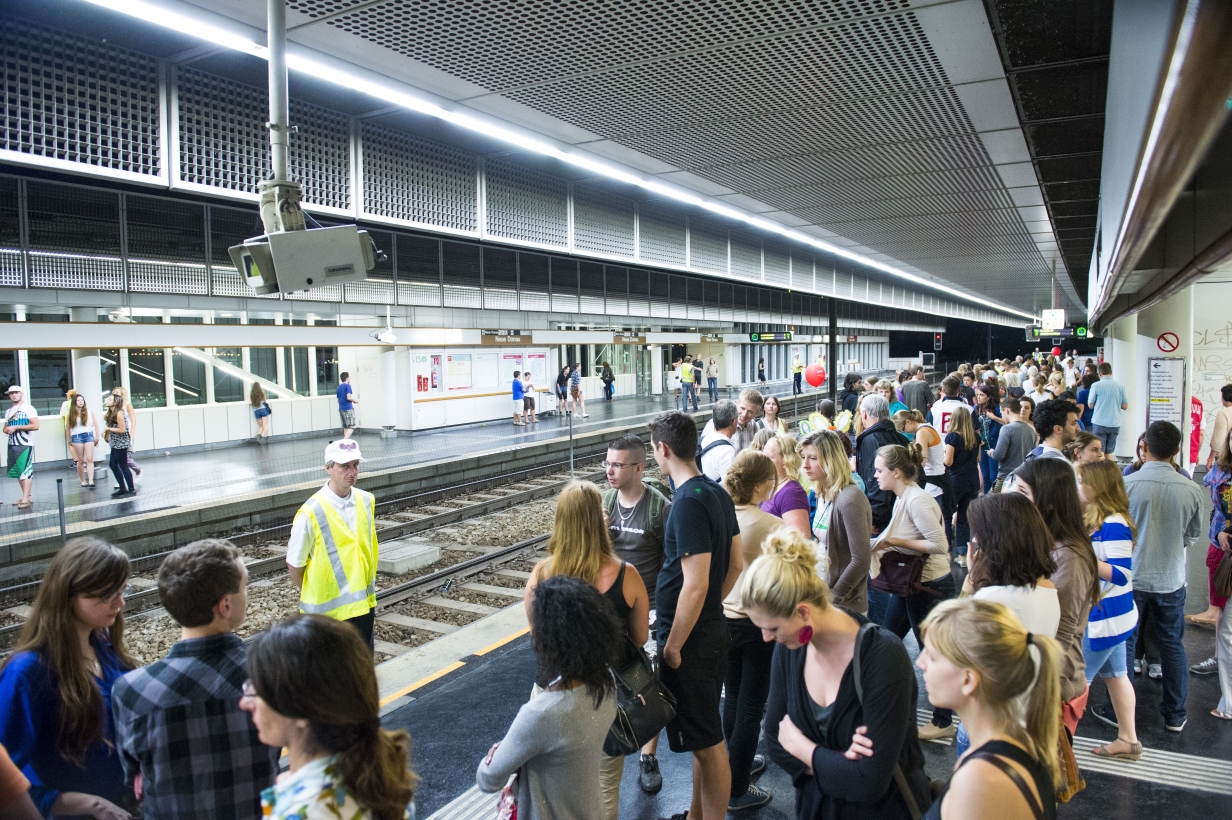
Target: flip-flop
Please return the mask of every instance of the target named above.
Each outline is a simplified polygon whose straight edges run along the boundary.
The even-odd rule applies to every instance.
[[[1186,623],[1208,629],[1216,629],[1216,622],[1213,620],[1207,620],[1195,615],[1187,615],[1185,618]]]
[[[1093,754],[1102,758],[1111,759],[1134,761],[1141,759],[1143,752],[1143,747],[1140,742],[1131,744],[1131,752],[1111,753],[1106,750],[1112,744],[1107,744],[1097,747],[1092,750]]]
[[[32,506],[32,502],[19,502],[15,504],[15,508],[22,509],[26,509]]]
[[[1223,720],[1232,720],[1232,713],[1228,713],[1222,712],[1217,709],[1213,709],[1210,714],[1214,717]]]

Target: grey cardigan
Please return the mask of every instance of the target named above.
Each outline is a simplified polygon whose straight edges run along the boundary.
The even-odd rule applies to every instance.
[[[836,605],[864,614],[868,611],[868,587],[872,517],[871,507],[867,497],[854,483],[840,492],[835,499],[827,536],[827,549],[829,557],[829,583]]]
[[[480,790],[489,793],[502,790],[511,774],[520,770],[517,783],[518,820],[594,820],[604,815],[599,776],[602,746],[616,716],[615,696],[608,695],[597,709],[586,688],[580,686],[569,690],[540,692],[522,706],[490,762],[480,762],[475,779]]]

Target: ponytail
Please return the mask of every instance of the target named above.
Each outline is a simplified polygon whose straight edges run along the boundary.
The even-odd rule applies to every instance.
[[[1027,632],[1016,614],[1003,604],[971,598],[946,600],[936,605],[921,626],[922,637],[933,650],[958,667],[977,671],[980,683],[973,696],[997,716],[1005,731],[1023,746],[1034,759],[1046,768],[1055,786],[1059,789],[1064,783],[1058,756],[1059,728],[1061,709],[1059,647],[1052,638]],[[1020,722],[1018,699],[1028,692],[1025,727]]]
[[[908,445],[886,445],[878,449],[877,454],[884,462],[887,469],[892,471],[897,470],[902,472],[904,480],[909,484],[915,481],[919,475],[924,465],[924,448],[918,441],[913,441]]]
[[[375,820],[402,820],[412,797],[416,777],[409,771],[410,737],[405,731],[390,732],[380,728],[379,719],[366,724],[352,724],[358,733],[356,741],[347,745],[338,755],[338,764],[343,783],[353,794],[357,802],[369,810]]]

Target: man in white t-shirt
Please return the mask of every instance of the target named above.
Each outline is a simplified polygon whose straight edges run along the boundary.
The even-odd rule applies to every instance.
[[[950,431],[951,418],[955,407],[968,407],[960,394],[961,382],[956,376],[950,375],[941,382],[942,397],[930,408],[931,425],[936,429],[943,439]]]
[[[735,402],[725,399],[714,404],[712,412],[713,431],[703,437],[700,442],[700,468],[702,473],[715,482],[722,483],[738,451],[731,439],[737,428],[737,407]]]
[[[4,433],[8,436],[7,465],[9,477],[18,479],[22,492],[22,497],[15,506],[20,509],[29,508],[32,504],[32,478],[34,462],[34,452],[31,433],[39,429],[39,419],[36,409],[25,400],[23,388],[15,384],[10,386],[7,392],[11,405],[5,415]]]

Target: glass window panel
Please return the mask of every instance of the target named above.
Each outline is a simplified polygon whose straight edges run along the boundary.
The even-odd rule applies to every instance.
[[[250,372],[266,380],[277,383],[277,365],[276,348],[251,348],[249,354]]]
[[[101,390],[104,395],[110,393],[115,387],[122,386],[119,363],[120,359],[120,349],[100,349],[100,374]]]
[[[306,347],[283,347],[286,382],[285,386],[302,396],[310,396],[308,351]]]
[[[338,347],[316,347],[317,395],[333,395],[339,383],[339,374]],[[322,324],[318,319],[317,324]]]
[[[135,408],[166,407],[166,400],[164,380],[164,360],[162,348],[142,348],[128,350],[128,370],[130,389],[130,400]]]
[[[174,350],[172,356],[172,367],[175,403],[179,406],[188,406],[204,404],[207,398],[206,385],[206,364],[197,359]]]
[[[30,350],[28,355],[30,378],[30,393],[29,400],[39,414],[58,414],[67,392],[72,387],[71,374],[70,352],[66,350]]]
[[[11,385],[20,383],[19,374],[18,355],[16,350],[0,350],[0,388],[6,391]]]
[[[214,402],[233,402],[242,401],[246,398],[245,387],[243,380],[216,367],[213,371],[214,389]],[[242,348],[214,348],[214,356],[237,368],[242,369]]]

